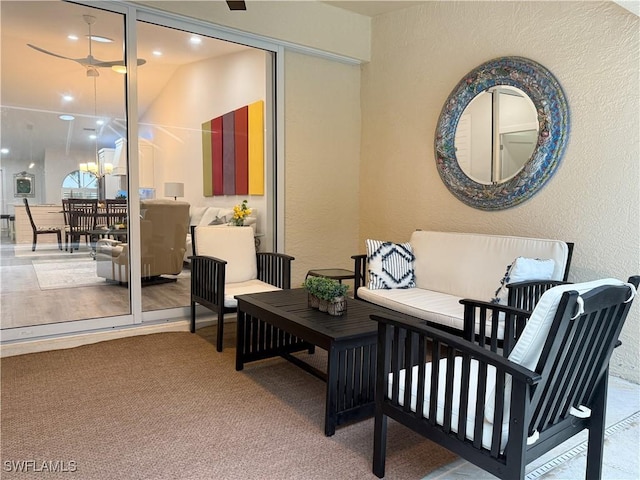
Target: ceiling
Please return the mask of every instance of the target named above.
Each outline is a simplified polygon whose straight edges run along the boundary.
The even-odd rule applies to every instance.
[[[358,0],[344,1],[333,1],[327,0],[324,3],[370,17],[374,17],[383,14],[417,5],[422,3],[426,3],[426,1],[413,0],[405,1],[400,0],[376,1],[362,1]]]
[[[4,1],[0,2],[1,24],[1,111],[2,117],[0,142],[2,147],[11,149],[2,159],[24,160],[27,165],[32,161],[38,162],[44,158],[44,147],[90,151],[95,148],[95,141],[87,139],[92,130],[97,130],[101,144],[111,146],[117,137],[124,136],[125,100],[125,76],[107,68],[98,68],[99,77],[89,78],[85,67],[73,61],[51,56],[28,47],[28,43],[62,56],[74,58],[85,58],[89,53],[88,26],[82,18],[87,14],[96,17],[91,34],[109,37],[115,41],[107,44],[92,42],[92,55],[100,61],[123,60],[124,23],[121,15],[63,2]],[[248,47],[204,37],[199,45],[189,43],[191,35],[185,32],[140,22],[138,32],[138,56],[147,62],[138,68],[138,106],[141,117],[180,66],[244,50]],[[73,122],[62,121],[58,117],[62,112],[75,116]],[[65,93],[74,96],[74,101],[62,100]],[[106,122],[101,126],[96,126],[96,116]],[[153,50],[162,50],[162,56],[158,57],[153,54]],[[67,39],[71,33],[79,39],[74,41]]]
[[[64,57],[85,58],[89,55],[88,26],[82,15],[95,16],[91,34],[112,38],[112,44],[91,42],[91,53],[99,61],[122,61],[124,57],[123,47],[124,29],[122,15],[70,3],[46,1],[4,1],[0,2],[1,36],[1,123],[0,138],[1,146],[10,152],[1,156],[3,161],[11,160],[25,163],[25,170],[31,162],[42,165],[46,148],[89,152],[105,146],[113,146],[115,139],[125,135],[125,76],[106,68],[98,68],[99,77],[87,77],[87,68],[73,61],[48,55],[30,48],[30,44]],[[240,51],[248,47],[204,37],[201,44],[195,46],[189,43],[191,35],[185,32],[140,22],[138,28],[138,56],[147,62],[138,68],[138,110],[141,117],[180,66]],[[370,17],[422,3],[414,1],[327,1],[330,5]],[[74,121],[63,121],[58,118],[63,113],[73,115]],[[73,95],[74,101],[62,100],[65,94]],[[97,142],[88,138],[91,133],[98,134]],[[159,58],[151,52],[161,50],[163,54]],[[103,126],[96,125],[97,117],[104,121]],[[79,38],[74,41],[67,37],[72,34]]]

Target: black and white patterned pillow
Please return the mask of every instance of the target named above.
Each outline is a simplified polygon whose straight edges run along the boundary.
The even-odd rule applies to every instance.
[[[389,242],[367,239],[366,243],[368,262],[368,272],[369,276],[368,289],[374,289],[415,288],[414,256],[410,243],[397,244]]]

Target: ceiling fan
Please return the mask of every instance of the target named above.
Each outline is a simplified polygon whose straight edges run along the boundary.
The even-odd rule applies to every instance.
[[[91,26],[95,23],[96,19],[94,16],[88,15],[83,15],[83,19],[88,24],[89,53],[87,57],[79,58],[72,58],[48,51],[44,49],[31,44],[26,44],[30,47],[38,51],[52,56],[77,62],[78,63],[86,68],[86,73],[88,77],[95,77],[99,76],[98,68],[109,68],[115,66],[120,66],[124,68],[125,64],[123,60],[109,61],[101,61],[92,56],[92,37]],[[140,66],[146,63],[146,59],[137,59],[137,65]]]
[[[246,10],[246,6],[245,1],[239,1],[227,0],[226,2],[228,6],[229,10]]]

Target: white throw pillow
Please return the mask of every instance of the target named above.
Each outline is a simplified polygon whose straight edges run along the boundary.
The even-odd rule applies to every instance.
[[[367,239],[366,242],[368,265],[368,274],[369,278],[368,289],[380,289],[411,288],[415,287],[415,278],[414,263],[415,257],[410,243],[406,243],[398,244],[376,240]]]
[[[190,224],[191,226],[195,226],[199,225],[200,221],[201,221],[202,217],[209,207],[202,207],[190,206]]]
[[[198,224],[198,226],[206,226],[210,224],[218,215],[220,209],[217,207],[208,207],[207,209],[202,216]]]
[[[507,305],[508,301],[508,293],[507,284],[525,281],[544,280],[552,280],[556,262],[552,259],[544,259],[546,260],[522,257],[517,257],[511,265],[508,265],[505,275],[500,282],[500,286],[495,293],[495,297],[491,299],[491,303]]]

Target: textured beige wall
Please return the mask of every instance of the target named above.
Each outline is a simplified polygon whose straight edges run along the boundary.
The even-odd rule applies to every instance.
[[[310,268],[352,268],[353,262],[349,257],[358,251],[358,199],[360,144],[360,68],[313,57],[287,52],[285,58],[285,251],[294,256],[292,281],[294,285],[299,285]]]
[[[362,148],[360,198],[360,247],[367,237],[404,241],[415,228],[556,238],[576,243],[570,275],[572,282],[610,276],[626,279],[629,275],[640,273],[639,73],[639,18],[614,3],[586,2],[434,2],[374,18],[372,28],[372,61],[362,68]],[[565,156],[554,177],[535,197],[515,208],[498,212],[484,212],[468,207],[453,197],[442,183],[436,169],[433,150],[434,132],[442,105],[455,84],[471,69],[490,59],[509,55],[527,56],[548,68],[564,87],[571,113],[571,131]],[[638,346],[640,342],[640,299],[631,312],[622,335],[623,346],[616,350],[611,364],[614,374],[640,383]]]

